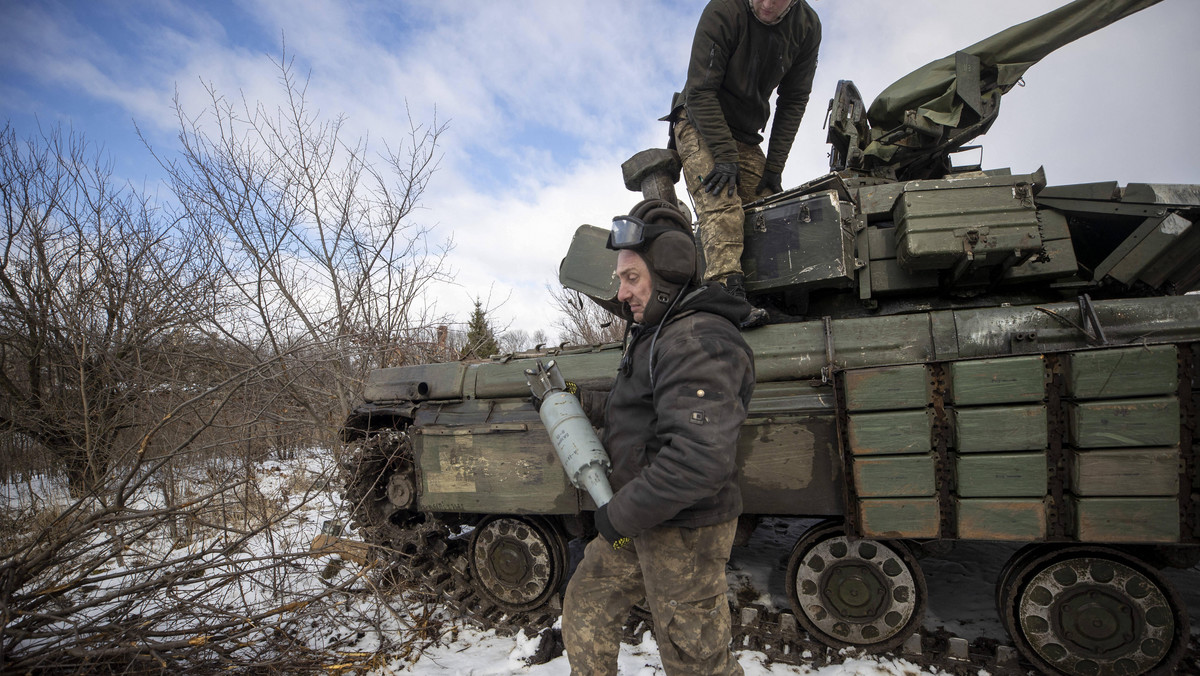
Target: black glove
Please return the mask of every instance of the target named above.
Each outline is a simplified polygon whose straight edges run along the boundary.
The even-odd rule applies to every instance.
[[[607,513],[607,504],[600,507],[595,513],[595,524],[601,536],[608,542],[609,542],[614,550],[622,548],[630,542],[630,538],[621,535],[612,524]]]
[[[718,162],[710,172],[701,179],[702,189],[711,194],[718,194],[723,189],[727,188],[727,197],[734,195],[739,171],[737,163],[729,162]]]
[[[781,173],[769,170],[765,170],[759,183],[756,189],[756,194],[762,194],[765,190],[768,195],[782,192]]]

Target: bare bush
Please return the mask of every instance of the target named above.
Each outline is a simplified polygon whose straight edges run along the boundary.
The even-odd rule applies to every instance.
[[[622,341],[624,334],[626,322],[612,314],[581,294],[563,287],[547,285],[555,307],[560,313],[555,325],[559,332],[560,340],[566,343],[588,345],[594,345]]]
[[[310,557],[309,545],[323,522],[341,517],[330,483],[339,476],[331,453],[310,451],[289,465],[261,458],[250,441],[262,420],[246,407],[276,370],[258,366],[231,372],[222,383],[188,389],[163,416],[118,450],[104,489],[78,499],[46,490],[46,483],[30,481],[27,493],[5,501],[0,517],[0,662],[15,672],[60,673],[205,673],[234,669],[280,674],[371,660],[380,655],[419,651],[443,631],[426,604],[412,608],[377,589],[369,569],[351,565],[321,576],[323,562]],[[356,642],[369,634],[375,647],[364,652]]]
[[[0,602],[3,625],[0,655],[7,671],[48,673],[206,673],[233,668],[284,674],[345,661],[346,627],[356,630],[380,624],[370,613],[347,612],[345,605],[365,587],[364,569],[355,568],[330,581],[318,576],[320,562],[308,556],[307,543],[328,493],[327,480],[337,474],[324,468],[300,479],[280,477],[274,486],[259,464],[230,462],[211,466],[212,475],[193,474],[180,483],[189,489],[180,505],[170,505],[147,478],[157,475],[152,464],[133,470],[109,501],[76,501],[34,527],[0,559]],[[313,528],[283,528],[284,523],[308,520]]]
[[[155,205],[135,192],[112,184],[109,165],[78,136],[58,133],[21,143],[9,126],[0,133],[0,198],[3,202],[4,249],[0,258],[0,392],[0,428],[11,447],[45,449],[65,473],[76,497],[99,488],[124,437],[145,420],[156,388],[165,385],[173,368],[167,344],[209,316],[213,300],[211,260],[177,229],[160,218]]]

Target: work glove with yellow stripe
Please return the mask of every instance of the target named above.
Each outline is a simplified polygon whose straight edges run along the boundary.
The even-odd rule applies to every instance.
[[[595,514],[595,522],[597,529],[602,537],[616,550],[623,548],[631,542],[631,538],[621,535],[613,525],[608,516],[607,504],[600,507]]]

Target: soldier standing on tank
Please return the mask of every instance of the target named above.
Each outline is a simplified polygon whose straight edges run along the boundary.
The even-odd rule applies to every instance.
[[[742,505],[736,461],[736,442],[755,383],[752,353],[737,326],[750,304],[727,293],[717,283],[698,284],[696,250],[687,219],[675,206],[660,200],[645,200],[625,216],[615,218],[607,247],[617,250],[620,312],[631,323],[622,360],[612,390],[599,401],[585,400],[593,417],[603,410],[601,440],[612,461],[613,499],[594,513],[597,530],[569,584],[564,598],[562,631],[572,675],[616,674],[622,628],[634,604],[646,603],[652,614],[661,657],[667,674],[742,674],[733,653],[725,571]]]
[[[685,88],[675,96],[667,120],[672,121],[672,140],[681,157],[686,184],[696,207],[706,267],[704,279],[721,282],[731,294],[745,299],[744,277],[740,262],[743,250],[743,204],[782,190],[781,175],[809,99],[816,67],[822,27],[816,14],[804,0],[711,0],[701,15],[693,41]],[[779,90],[767,153],[763,154],[760,144],[770,113],[770,95]],[[756,307],[742,322],[744,328],[766,322],[767,313]]]

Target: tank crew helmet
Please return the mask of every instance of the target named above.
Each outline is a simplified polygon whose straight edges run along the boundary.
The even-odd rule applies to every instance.
[[[699,282],[696,247],[688,219],[679,208],[663,200],[649,199],[636,204],[627,215],[615,216],[606,247],[616,251],[627,249],[638,253],[646,263],[652,280],[652,291],[648,306],[643,312],[643,324],[651,326],[659,323],[678,300],[684,289]],[[622,313],[627,320],[632,319],[626,305]]]

